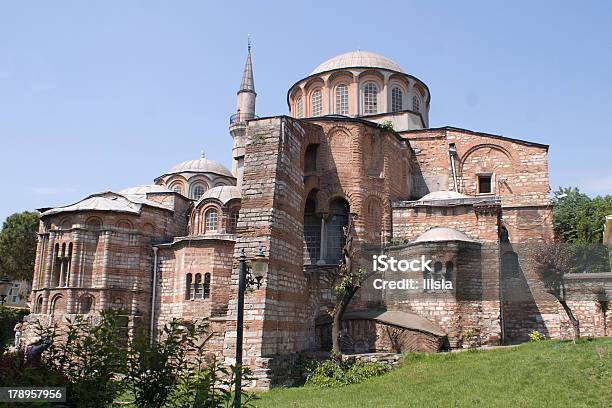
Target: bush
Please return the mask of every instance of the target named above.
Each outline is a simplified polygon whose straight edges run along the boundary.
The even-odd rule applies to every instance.
[[[381,375],[389,371],[389,367],[385,364],[376,362],[367,362],[359,360],[352,363],[338,359],[330,359],[318,364],[307,378],[306,384],[321,387],[334,387],[360,383],[370,378]]]
[[[25,316],[29,314],[29,310],[27,309],[0,306],[0,354],[2,354],[7,347],[10,346],[14,335],[13,329],[17,323],[22,321]]]
[[[532,330],[529,334],[529,341],[532,342],[538,342],[542,340],[542,337],[540,333],[536,330]]]

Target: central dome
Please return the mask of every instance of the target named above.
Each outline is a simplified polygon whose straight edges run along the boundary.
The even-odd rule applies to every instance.
[[[332,70],[355,67],[363,67],[380,68],[400,72],[404,72],[400,65],[386,57],[372,52],[362,51],[354,51],[339,55],[328,60],[319,65],[312,71],[311,75]]]
[[[180,163],[173,167],[167,174],[171,174],[187,172],[204,173],[214,173],[230,177],[233,177],[232,173],[220,163],[205,158],[201,158],[196,160],[191,160]]]

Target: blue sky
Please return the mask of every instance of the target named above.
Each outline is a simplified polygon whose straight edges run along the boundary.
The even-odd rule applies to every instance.
[[[88,1],[0,1],[0,170],[4,179],[0,220],[17,211],[71,203],[88,194],[148,183],[178,162],[198,158],[201,150],[230,168],[231,139],[227,130],[245,57],[247,34],[252,34],[258,115],[287,114],[286,90],[323,61],[335,55],[357,49],[372,51],[385,55],[428,84],[432,94],[431,127],[448,125],[550,144],[551,187],[576,185],[589,194],[612,193],[611,139],[609,121],[612,116],[612,35],[610,2],[540,1],[487,2],[483,1],[321,2]]]

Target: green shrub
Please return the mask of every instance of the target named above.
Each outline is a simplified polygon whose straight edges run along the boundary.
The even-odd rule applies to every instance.
[[[385,121],[383,122],[378,124],[378,127],[384,130],[389,131],[394,131],[393,125],[392,121]]]
[[[306,384],[321,387],[334,387],[360,383],[370,378],[381,375],[389,371],[389,367],[385,364],[376,362],[367,362],[360,360],[351,363],[337,359],[331,359],[320,363],[316,367],[307,378]]]
[[[2,354],[7,347],[10,346],[14,335],[13,329],[17,323],[22,321],[25,316],[29,314],[29,310],[28,309],[0,306],[0,354]]]

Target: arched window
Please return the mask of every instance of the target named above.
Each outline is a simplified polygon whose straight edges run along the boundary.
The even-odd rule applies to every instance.
[[[117,223],[117,227],[123,229],[132,229],[132,226],[130,222],[126,220],[122,220]]]
[[[348,86],[344,84],[341,84],[336,87],[335,102],[335,108],[336,106],[335,112],[336,114],[345,115],[349,115],[348,96]]]
[[[311,116],[320,116],[322,113],[322,95],[321,90],[317,89],[312,93],[311,108]]]
[[[303,105],[302,98],[300,97],[298,97],[296,101],[296,117],[298,118],[302,118],[303,116]]]
[[[211,209],[205,212],[205,232],[209,232],[217,231],[218,215],[218,213],[216,209]]]
[[[43,311],[43,300],[44,302],[43,296],[39,296],[37,299],[35,311],[37,313],[42,313]]]
[[[195,184],[191,189],[190,199],[195,200],[197,200],[204,194],[205,190],[205,186],[201,184]]]
[[[200,273],[195,274],[194,289],[194,297],[195,299],[199,299],[203,298],[202,281],[202,277]]]
[[[114,299],[112,306],[111,306],[113,310],[123,310],[124,308],[124,303],[122,298],[119,297]]]
[[[237,224],[239,216],[239,210],[235,209],[231,209],[229,213],[227,227],[227,233],[232,234],[236,233]]]
[[[342,251],[345,241],[344,228],[348,226],[349,220],[349,205],[347,201],[343,199],[336,199],[330,203],[329,210],[329,219],[327,229],[327,255],[326,259],[331,263],[335,264],[340,262],[342,258]]]
[[[443,275],[442,271],[443,267],[441,262],[438,261],[434,263],[433,279],[436,280],[442,280],[443,276]]]
[[[97,229],[101,228],[102,224],[101,220],[97,218],[91,218],[87,220],[86,224],[88,228],[93,229]]]
[[[54,298],[53,299],[51,303],[51,314],[55,316],[55,315],[64,314],[65,312],[65,303],[63,298],[60,294]]]
[[[445,274],[444,279],[447,281],[453,281],[454,265],[452,261],[448,261],[445,265]]]
[[[317,144],[311,144],[306,147],[304,162],[304,173],[312,172],[316,171],[317,164],[316,166],[317,153],[319,145]]]
[[[211,287],[211,274],[207,272],[204,276],[203,293],[203,298],[206,299],[210,297]]]
[[[87,314],[91,312],[93,308],[93,297],[89,295],[84,295],[80,298],[79,303],[79,313],[82,314]]]
[[[364,114],[376,114],[378,111],[377,107],[378,107],[377,103],[378,95],[378,86],[373,83],[367,83],[364,87]]]
[[[179,183],[175,183],[170,186],[170,190],[177,193],[181,194],[183,193],[182,189],[182,185]]]
[[[413,105],[413,106],[412,110],[415,112],[420,112],[420,107],[421,103],[420,99],[417,95],[413,95],[412,101]]]
[[[304,264],[315,265],[320,258],[321,242],[321,218],[316,213],[316,194],[312,191],[308,197],[305,204],[304,213]]]
[[[193,289],[193,281],[192,274],[188,273],[186,276],[185,298],[187,300],[193,299],[193,294],[194,296]]]
[[[391,97],[391,102],[392,112],[397,112],[402,110],[403,108],[403,94],[402,90],[398,87],[394,87],[392,90]]]

